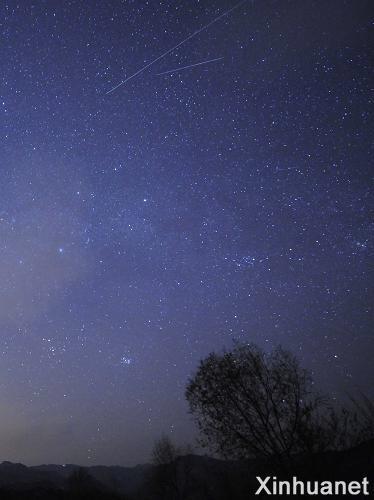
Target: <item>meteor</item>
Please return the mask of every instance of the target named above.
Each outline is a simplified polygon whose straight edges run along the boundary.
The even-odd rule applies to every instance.
[[[211,21],[210,22],[191,34],[176,45],[165,52],[144,66],[124,80],[108,91],[107,90],[106,95],[111,93],[144,71],[152,65],[170,53],[178,48],[189,40],[208,28],[215,23],[225,16],[226,16],[246,2],[248,0],[241,0],[241,1],[228,10],[224,12]]]
[[[169,74],[198,66],[221,60],[224,57],[219,57],[221,58],[217,58],[200,62],[182,67],[177,68],[159,73],[157,74],[158,76],[162,75]]]

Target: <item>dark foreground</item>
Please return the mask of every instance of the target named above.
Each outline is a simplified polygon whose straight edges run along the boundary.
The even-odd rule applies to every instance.
[[[32,500],[98,499],[117,500],[240,500],[254,497],[259,484],[255,477],[275,476],[287,480],[294,476],[301,480],[318,481],[362,481],[365,476],[368,480],[370,496],[359,494],[354,498],[368,498],[373,494],[374,474],[374,441],[370,441],[347,451],[326,453],[307,459],[298,458],[290,471],[286,472],[255,461],[245,462],[237,462],[218,460],[208,457],[191,455],[178,458],[174,463],[163,466],[144,465],[131,468],[98,466],[83,468],[73,465],[62,466],[56,465],[45,465],[32,467],[4,462],[0,465],[0,500]],[[326,498],[326,496],[314,495],[312,498]],[[269,497],[264,492],[259,497]]]

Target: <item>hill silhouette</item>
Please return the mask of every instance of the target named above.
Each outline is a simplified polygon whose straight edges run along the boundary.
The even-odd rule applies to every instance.
[[[176,458],[175,463],[164,467],[162,476],[158,474],[160,466],[146,464],[133,467],[111,466],[100,466],[82,467],[73,464],[61,465],[52,464],[28,467],[20,463],[2,462],[0,466],[0,498],[12,500],[25,499],[78,499],[108,499],[117,500],[175,498],[190,500],[216,500],[247,499],[252,497],[259,486],[255,476],[277,475],[281,479],[290,478],[288,474],[269,466],[266,462],[259,460],[233,461],[197,455],[187,455]],[[364,477],[368,478],[371,490],[374,480],[374,439],[348,450],[325,452],[308,458],[296,457],[294,469],[291,473],[300,479],[311,480],[354,480],[361,481]],[[176,492],[161,496],[157,483],[160,477],[167,481],[171,465],[177,473],[175,477],[177,482]],[[364,498],[364,495],[357,495],[356,498]]]

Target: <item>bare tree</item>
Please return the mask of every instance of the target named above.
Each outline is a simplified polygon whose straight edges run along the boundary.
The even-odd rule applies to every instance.
[[[301,368],[297,360],[291,353],[279,348],[270,354],[266,354],[254,344],[236,345],[233,350],[220,355],[212,353],[206,359],[202,360],[196,373],[189,381],[186,391],[186,396],[192,413],[195,417],[202,437],[201,444],[209,447],[221,455],[234,458],[248,458],[252,457],[276,459],[280,462],[287,460],[296,452],[321,450],[327,446],[328,438],[326,427],[322,425],[323,419],[327,418],[323,411],[324,400],[314,393],[311,378],[307,371]]]
[[[177,447],[173,443],[169,437],[164,435],[155,442],[152,452],[152,463],[155,465],[164,465],[172,463],[178,457],[179,451]]]
[[[151,481],[153,488],[164,500],[169,499],[181,500],[187,497],[188,492],[190,488],[190,480],[191,468],[188,462],[185,458],[192,450],[189,446],[181,447],[177,447],[168,436],[164,435],[155,442],[152,452],[152,462],[155,466]]]

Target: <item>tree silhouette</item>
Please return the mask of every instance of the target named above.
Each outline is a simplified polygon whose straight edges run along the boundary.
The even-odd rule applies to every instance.
[[[166,465],[171,463],[176,460],[177,456],[182,454],[174,444],[168,436],[164,435],[155,442],[152,452],[152,463],[155,465]]]
[[[188,446],[182,447],[177,447],[168,436],[164,435],[155,442],[152,452],[152,463],[156,466],[152,474],[150,481],[152,489],[163,499],[182,500],[186,498],[191,487],[190,481],[191,469],[190,464],[184,459],[188,454],[192,453],[192,449]]]
[[[201,444],[224,456],[234,458],[258,458],[275,459],[281,463],[289,460],[294,453],[309,451],[320,451],[328,447],[331,433],[326,422],[331,422],[329,414],[324,411],[324,400],[313,389],[312,379],[307,371],[301,368],[296,358],[286,350],[279,348],[269,355],[253,344],[236,345],[232,351],[219,354],[213,353],[203,360],[194,376],[190,379],[186,389],[186,396],[192,413],[195,417],[202,437]]]

